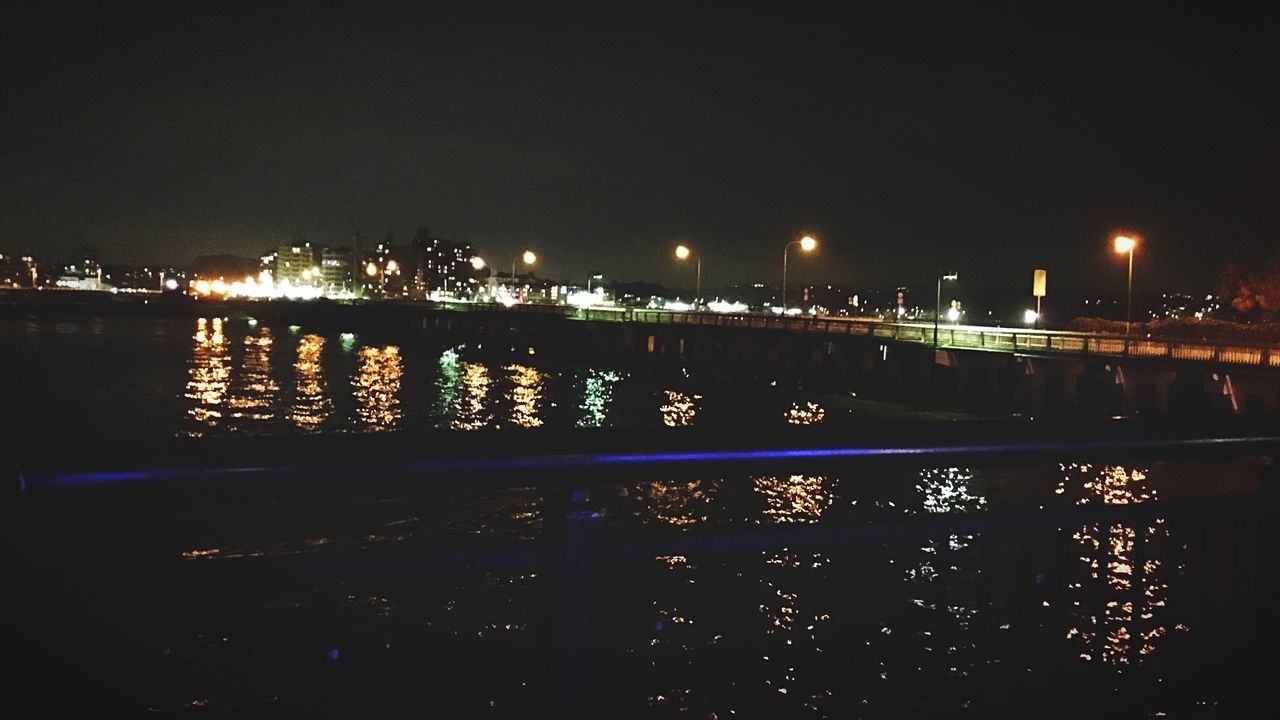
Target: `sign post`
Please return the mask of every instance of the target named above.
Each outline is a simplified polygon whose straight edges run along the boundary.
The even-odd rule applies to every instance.
[[[1033,275],[1033,294],[1036,299],[1036,327],[1039,328],[1041,316],[1041,301],[1046,294],[1047,276],[1047,271],[1043,269],[1035,269]]]

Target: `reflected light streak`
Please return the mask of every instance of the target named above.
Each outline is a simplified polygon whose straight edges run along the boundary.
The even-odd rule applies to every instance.
[[[708,508],[719,489],[720,481],[659,482],[642,483],[635,487],[635,495],[645,508],[641,515],[642,521],[656,520],[660,522],[676,526],[688,526],[706,522],[708,518]]]
[[[403,365],[398,346],[390,345],[383,348],[365,346],[359,350],[359,355],[361,363],[352,381],[358,416],[367,431],[385,431],[395,429],[402,417],[399,395],[403,373]]]
[[[690,396],[674,390],[665,390],[666,401],[660,408],[663,424],[669,427],[680,427],[692,425],[698,411],[696,401],[702,398],[698,395]]]
[[[767,476],[754,478],[754,488],[765,500],[766,506],[763,511],[764,521],[775,523],[816,523],[824,512],[831,507],[833,500],[831,493],[824,487],[828,480],[822,476],[791,475],[785,479]]]
[[[799,425],[809,425],[821,423],[825,417],[825,409],[816,403],[806,402],[804,406],[794,402],[786,417],[788,424]]]
[[[621,376],[615,372],[592,370],[584,382],[583,397],[579,407],[583,414],[576,424],[579,427],[602,427],[607,417],[607,410],[612,401],[613,386],[620,380]]]
[[[520,365],[509,365],[502,368],[510,373],[513,386],[508,396],[512,403],[511,422],[519,427],[530,428],[541,426],[544,422],[540,416],[540,405],[544,388],[544,375],[531,367]]]
[[[215,428],[222,422],[223,406],[231,373],[228,343],[223,333],[221,318],[213,317],[212,322],[202,317],[197,320],[192,353],[188,368],[189,376],[184,396],[193,402],[187,410],[187,416],[198,426],[188,431],[189,435],[198,437],[203,435],[203,428]]]
[[[1069,589],[1078,592],[1081,599],[1073,603],[1072,623],[1065,635],[1083,646],[1078,656],[1085,661],[1095,660],[1117,668],[1143,662],[1156,651],[1158,641],[1168,633],[1162,617],[1165,613],[1167,584],[1162,577],[1163,560],[1152,556],[1169,539],[1163,518],[1156,518],[1151,525],[1141,529],[1122,524],[1087,524],[1074,531],[1072,537],[1083,549],[1080,559],[1091,587],[1087,591],[1083,582],[1069,583]],[[1129,505],[1158,500],[1156,488],[1146,485],[1148,471],[1107,465],[1098,471],[1088,464],[1063,465],[1064,478],[1054,491],[1061,496],[1079,486],[1075,504]],[[1186,630],[1187,626],[1178,623],[1174,629]]]
[[[257,336],[246,335],[243,342],[244,350],[238,382],[234,385],[228,405],[232,409],[230,416],[237,419],[246,419],[254,423],[266,423],[273,419],[276,396],[279,389],[271,373],[270,356],[273,342],[270,329],[262,326]]]
[[[325,338],[312,334],[302,336],[298,344],[297,351],[298,356],[294,366],[297,381],[295,398],[290,417],[300,430],[308,433],[319,432],[324,422],[332,413],[333,408],[331,399],[327,397],[322,360]]]

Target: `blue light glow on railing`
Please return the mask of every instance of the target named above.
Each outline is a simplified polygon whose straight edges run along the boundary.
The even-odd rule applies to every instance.
[[[229,475],[284,475],[292,473],[331,473],[336,470],[363,473],[468,473],[567,468],[587,468],[595,466],[724,463],[755,461],[804,460],[916,456],[995,455],[1041,453],[1079,454],[1083,452],[1154,451],[1191,447],[1280,445],[1280,436],[1141,440],[1072,441],[932,446],[807,448],[736,450],[674,451],[472,458],[406,459],[373,463],[317,466],[299,465],[211,468],[184,468],[103,472],[57,472],[42,476],[34,473],[35,484],[62,487],[132,481],[162,481],[212,479]]]

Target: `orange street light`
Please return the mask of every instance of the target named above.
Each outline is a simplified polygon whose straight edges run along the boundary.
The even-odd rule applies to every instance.
[[[788,252],[791,245],[799,245],[804,252],[811,252],[816,249],[817,243],[816,239],[809,235],[805,235],[800,239],[787,243],[784,248],[783,274],[782,281],[782,305],[784,315],[787,309],[786,296],[787,292]]]
[[[1130,334],[1133,287],[1133,259],[1137,241],[1134,237],[1123,235],[1117,235],[1114,239],[1114,249],[1118,254],[1128,253],[1128,287],[1126,317],[1126,336]]]

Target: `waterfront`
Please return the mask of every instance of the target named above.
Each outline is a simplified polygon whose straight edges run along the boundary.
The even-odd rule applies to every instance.
[[[358,478],[342,494],[141,490],[101,487],[61,498],[56,515],[22,532],[58,560],[55,570],[23,567],[43,591],[26,596],[29,638],[43,666],[84,676],[89,695],[42,699],[50,707],[91,706],[178,716],[211,713],[238,717],[449,712],[459,716],[527,717],[586,708],[620,717],[1072,716],[1080,711],[1115,716],[1233,716],[1259,700],[1265,593],[1271,573],[1259,548],[1269,515],[1256,503],[1268,461],[1245,457],[1230,461],[1154,462],[1139,466],[1056,464],[759,475],[711,468],[704,477],[602,485],[592,492],[591,568],[575,573],[560,565],[545,493],[533,488],[432,491],[391,495],[360,492]]]
[[[901,717],[1246,715],[1260,699],[1265,602],[1273,575],[1261,550],[1274,517],[1272,460],[1245,452],[1191,460],[1128,452],[1109,460],[1071,456],[1036,461],[874,466],[850,461],[638,467],[595,475],[575,508],[566,507],[560,477],[510,464],[476,474],[415,471],[392,491],[375,462],[327,483],[277,483],[270,473],[167,484],[111,482],[45,489],[36,475],[14,529],[23,655],[49,677],[76,677],[77,694],[43,694],[35,684],[17,694],[15,705],[51,714],[91,709],[185,717],[400,716],[438,712],[467,717]],[[797,388],[724,386],[675,366],[553,366],[535,349],[446,346],[413,332],[310,330],[304,326],[207,317],[86,319],[74,322],[4,321],[6,356],[7,397],[18,401],[5,421],[40,444],[16,450],[56,468],[56,439],[133,434],[139,442],[340,435],[356,440],[470,437],[501,451],[518,438],[565,438],[593,426],[639,433],[680,427],[809,429],[845,422],[852,437],[865,437],[867,423],[891,422],[890,435],[923,432],[923,412],[802,394]]]
[[[546,364],[535,346],[490,347],[443,344],[415,332],[317,330],[290,323],[211,317],[93,317],[64,320],[0,320],[0,335],[7,349],[0,361],[6,403],[15,410],[0,419],[10,430],[29,434],[85,431],[137,433],[147,437],[292,434],[550,427],[557,428],[617,426],[654,427],[709,423],[717,425],[786,424],[830,413],[829,421],[856,416],[908,419],[922,415],[900,406],[842,398],[807,397],[796,388],[725,386],[704,375],[692,377],[680,366]]]

